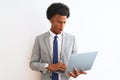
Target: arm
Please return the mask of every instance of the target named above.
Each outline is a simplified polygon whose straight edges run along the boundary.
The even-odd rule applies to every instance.
[[[49,65],[47,64],[49,63],[41,63],[40,58],[41,57],[40,53],[40,49],[39,42],[38,38],[36,38],[35,43],[33,48],[32,53],[30,64],[30,68],[33,70],[39,71],[45,73],[47,70],[44,68]]]

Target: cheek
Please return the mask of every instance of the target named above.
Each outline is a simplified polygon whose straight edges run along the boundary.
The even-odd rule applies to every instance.
[[[56,28],[56,29],[60,27],[60,25],[56,23],[54,24],[54,28]]]
[[[59,26],[59,23],[54,23],[55,26]]]

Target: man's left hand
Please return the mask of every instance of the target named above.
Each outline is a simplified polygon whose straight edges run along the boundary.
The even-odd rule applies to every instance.
[[[69,72],[66,76],[70,76],[75,78],[82,74],[87,74],[87,73],[83,71],[79,72],[76,67],[74,70],[74,74],[73,72]]]

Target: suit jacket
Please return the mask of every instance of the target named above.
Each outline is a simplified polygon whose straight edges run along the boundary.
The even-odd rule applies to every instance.
[[[33,48],[30,64],[30,66],[32,70],[40,71],[41,73],[41,80],[52,80],[51,77],[51,72],[44,69],[46,64],[51,64],[52,62],[52,56],[50,55],[51,51],[49,37],[50,37],[50,33],[48,32],[45,33],[40,35],[36,37],[35,43]],[[62,41],[61,57],[62,62],[66,64],[67,65],[71,54],[75,53],[77,52],[76,41],[74,36],[67,33],[63,32],[62,37],[63,40]],[[61,75],[61,79],[64,80],[69,80],[69,77],[64,76],[66,75]]]

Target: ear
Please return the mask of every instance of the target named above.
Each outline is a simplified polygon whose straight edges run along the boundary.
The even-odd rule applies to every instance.
[[[54,23],[53,18],[50,19],[51,24]]]

